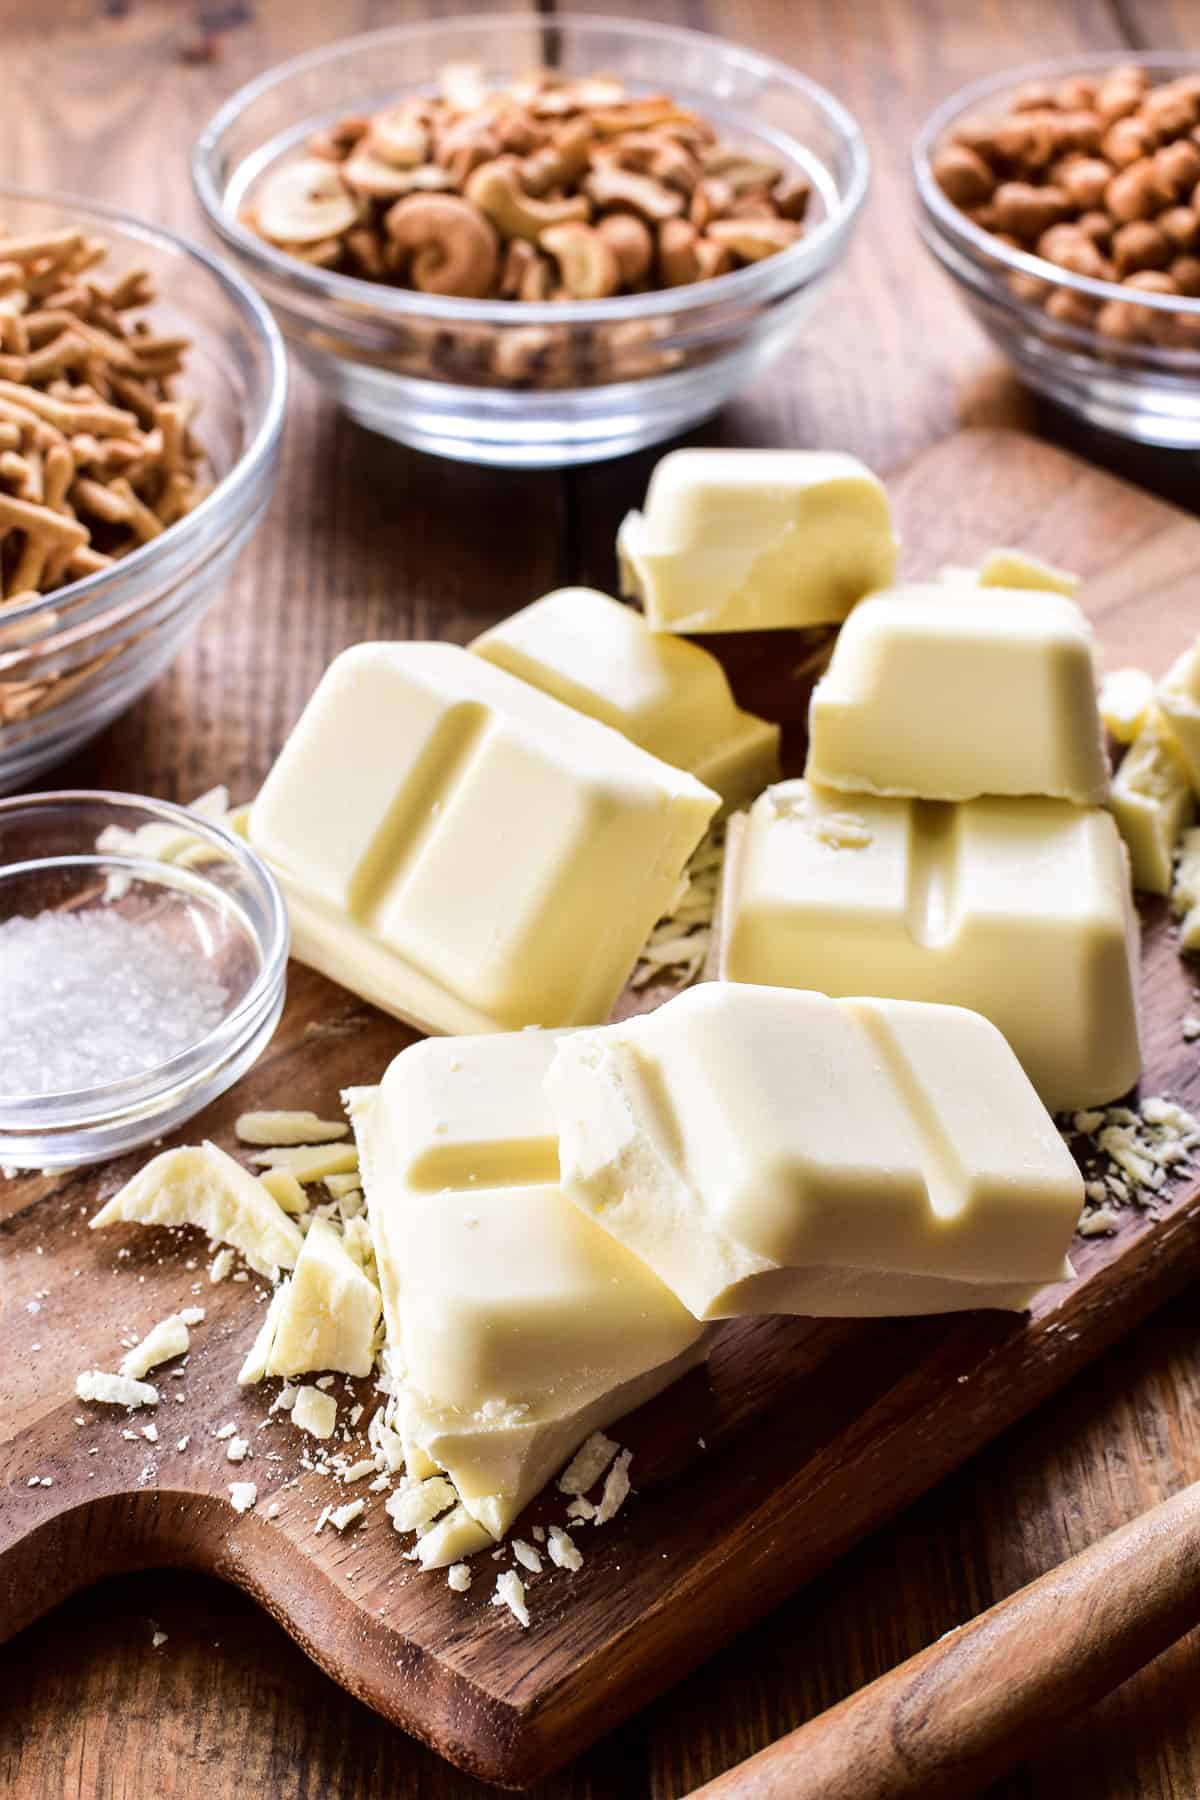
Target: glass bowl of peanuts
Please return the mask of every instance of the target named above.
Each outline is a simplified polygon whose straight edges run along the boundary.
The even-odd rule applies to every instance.
[[[0,793],[23,786],[76,749],[135,699],[163,670],[228,579],[232,563],[260,521],[274,484],[287,381],[285,351],[270,314],[247,284],[202,250],[100,204],[0,187]]]
[[[1200,448],[1200,57],[1188,64],[1178,53],[1144,53],[1134,62],[1116,63],[1111,54],[1056,60],[1000,73],[961,89],[932,115],[915,141],[913,157],[920,230],[928,249],[961,289],[969,309],[1028,384],[1089,422],[1136,441],[1174,448]]]
[[[234,95],[203,132],[193,153],[193,180],[212,227],[272,307],[296,356],[365,427],[442,456],[492,464],[552,468],[621,454],[677,433],[718,408],[787,344],[812,299],[843,258],[868,185],[867,153],[853,118],[825,91],[772,59],[699,33],[633,21],[525,13],[457,18],[390,29],[334,44],[279,67]]]

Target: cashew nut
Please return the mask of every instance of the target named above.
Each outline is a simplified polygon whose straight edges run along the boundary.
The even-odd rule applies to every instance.
[[[504,237],[523,237],[537,243],[546,227],[589,218],[590,204],[583,194],[557,200],[537,199],[526,194],[520,184],[520,165],[513,157],[501,157],[475,170],[466,183],[465,194],[495,225]]]
[[[706,151],[702,156],[705,174],[721,177],[737,194],[749,188],[769,187],[779,180],[782,173],[780,166],[773,161],[752,157],[745,153],[719,146]]]
[[[698,279],[711,279],[731,271],[735,265],[733,255],[728,247],[706,237],[700,237],[694,247],[699,270]]]
[[[791,221],[778,218],[730,219],[716,220],[709,225],[707,234],[710,239],[727,248],[744,261],[757,261],[774,254],[796,242],[801,234],[800,227]]]
[[[618,166],[649,175],[669,187],[678,187],[686,196],[691,194],[702,174],[701,164],[688,148],[664,133],[652,132],[628,133],[605,148],[604,155],[610,157]]]
[[[595,228],[599,234],[611,247],[616,257],[622,286],[632,289],[645,279],[650,270],[654,254],[654,243],[650,230],[642,219],[633,214],[615,212],[600,219]]]
[[[553,284],[553,265],[527,239],[512,239],[508,246],[500,276],[499,293],[501,297],[541,303],[549,298]]]
[[[590,125],[586,119],[571,120],[559,130],[550,143],[526,156],[521,165],[521,180],[526,193],[541,197],[552,187],[575,183],[586,170],[593,136]]]
[[[380,160],[396,168],[412,168],[425,162],[429,153],[428,112],[425,103],[408,101],[375,116],[372,120],[367,145],[368,151]]]
[[[606,159],[597,164],[583,182],[584,191],[599,208],[621,208],[634,211],[653,224],[681,214],[685,205],[684,198],[677,190],[669,188],[649,176],[623,169]]]
[[[617,292],[621,279],[617,256],[610,243],[589,225],[576,221],[547,228],[541,235],[540,245],[556,259],[569,298],[591,300],[608,297]]]
[[[347,188],[338,165],[314,156],[278,167],[268,176],[256,201],[256,223],[262,235],[277,244],[290,245],[314,244],[339,235],[358,221],[358,206]]]
[[[451,176],[435,164],[423,164],[410,168],[397,167],[374,156],[368,144],[356,149],[342,166],[340,171],[347,185],[365,199],[391,200],[416,191],[435,190],[452,187]]]
[[[469,203],[454,195],[431,194],[410,196],[397,202],[386,214],[385,227],[395,255],[408,261],[412,285],[425,292],[476,298],[484,297],[493,289],[499,255],[499,243],[489,222]]]
[[[658,266],[664,285],[671,287],[691,284],[700,278],[700,263],[697,253],[698,234],[694,225],[681,218],[665,220],[658,230]]]

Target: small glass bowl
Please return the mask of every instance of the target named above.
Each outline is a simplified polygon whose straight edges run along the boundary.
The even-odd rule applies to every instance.
[[[48,1170],[90,1163],[135,1149],[177,1127],[226,1090],[259,1056],[276,1029],[285,998],[288,934],[286,907],[274,878],[249,845],[225,829],[167,802],[100,792],[66,791],[0,801],[0,922],[50,909],[100,909],[171,930],[227,990],[226,1014],[205,1036],[169,1059],[133,1076],[85,1089],[30,1096],[0,1095],[0,1166]],[[132,832],[149,825],[183,833],[192,841],[169,862],[130,848],[97,850],[99,835],[113,825]],[[0,1022],[2,1031],[20,1031],[20,1019]]]
[[[292,60],[235,93],[200,135],[192,159],[193,180],[210,223],[271,305],[295,354],[353,417],[371,430],[443,456],[489,464],[551,468],[615,456],[678,433],[723,404],[783,348],[815,294],[845,255],[868,185],[868,158],[861,132],[848,112],[825,90],[770,58],[698,32],[620,19],[524,14],[465,17],[373,32]],[[265,172],[322,126],[404,96],[435,92],[442,67],[465,60],[479,66],[490,85],[512,80],[538,64],[577,76],[602,70],[623,79],[632,94],[667,91],[712,121],[726,138],[806,173],[814,187],[813,222],[796,245],[734,273],[685,287],[591,302],[543,303],[447,298],[391,287],[308,266],[259,238],[239,217]]]
[[[975,224],[943,193],[932,173],[933,156],[961,121],[1000,113],[1009,94],[1029,82],[1058,82],[1070,76],[1110,69],[1116,59],[1111,52],[1044,61],[992,75],[957,91],[931,115],[914,142],[912,155],[920,233],[927,248],[959,287],[970,311],[1029,385],[1088,422],[1138,442],[1193,450],[1200,447],[1200,299],[1160,295],[1077,275],[1035,255],[1010,248]],[[1151,72],[1156,83],[1198,71],[1200,58],[1185,63],[1177,53],[1137,53],[1135,60]],[[1097,330],[1092,322],[1111,303],[1120,303],[1120,337]]]
[[[30,783],[40,772],[65,758],[135,700],[165,668],[226,583],[232,564],[260,523],[274,487],[287,384],[286,354],[271,316],[248,285],[205,251],[108,207],[69,196],[42,196],[25,189],[0,187],[0,218],[16,234],[79,227],[109,243],[114,274],[141,266],[150,272],[158,294],[150,314],[165,327],[191,338],[179,395],[201,402],[195,427],[206,454],[211,492],[185,517],[111,567],[0,613],[0,794]]]

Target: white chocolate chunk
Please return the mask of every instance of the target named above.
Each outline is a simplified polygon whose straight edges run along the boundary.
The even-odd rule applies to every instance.
[[[1110,806],[1129,853],[1134,888],[1165,896],[1171,889],[1173,858],[1177,841],[1194,816],[1194,795],[1185,769],[1176,752],[1176,740],[1165,732],[1157,707],[1150,707],[1142,727],[1113,778]]]
[[[390,1495],[385,1507],[396,1531],[424,1533],[438,1517],[455,1506],[458,1498],[452,1484],[442,1476],[435,1475],[427,1478],[411,1481]]]
[[[506,1570],[498,1574],[492,1605],[506,1606],[524,1629],[530,1626],[530,1617],[526,1603],[524,1585],[514,1571]]]
[[[318,1370],[334,1370],[360,1377],[370,1373],[374,1360],[374,1341],[381,1310],[380,1291],[345,1248],[338,1231],[327,1219],[313,1219],[290,1280],[279,1291],[284,1296],[275,1315],[265,1374],[287,1378]]]
[[[1107,672],[1101,684],[1098,703],[1102,721],[1109,734],[1122,744],[1131,744],[1141,728],[1154,693],[1152,677],[1145,671],[1131,666]]]
[[[1084,1199],[1080,1171],[996,1027],[964,1009],[882,1000],[840,1000],[789,990],[708,982],[635,1021],[561,1036],[545,1085],[557,1120],[563,1186],[580,1207],[646,1263],[700,1319],[764,1312],[860,1315],[915,1313],[981,1306],[1021,1309],[1040,1285],[1070,1276],[1064,1256]]]
[[[159,1401],[158,1389],[150,1384],[127,1376],[93,1370],[81,1372],[77,1377],[75,1387],[76,1396],[83,1401],[103,1404],[120,1405],[133,1409],[146,1405],[157,1405]]]
[[[548,1533],[547,1550],[552,1562],[557,1567],[576,1573],[583,1565],[583,1556],[566,1530],[558,1526],[551,1526]]]
[[[985,795],[1043,795],[1088,805],[1102,803],[1108,794],[1108,767],[1097,704],[1091,627],[1073,601],[1056,594],[981,589],[967,606],[951,587],[927,584],[901,587],[870,598],[856,608],[839,636],[828,670],[814,691],[810,708],[809,779],[839,789],[954,801]]]
[[[733,806],[750,799],[778,775],[780,728],[738,708],[722,666],[708,651],[669,634],[652,632],[639,612],[592,588],[563,588],[545,596],[478,637],[470,648],[476,653],[568,705],[617,730],[651,754],[691,773]]]
[[[1186,772],[1194,793],[1200,794],[1200,639],[1173,663],[1159,684],[1156,695],[1160,724]]]
[[[998,547],[988,551],[979,567],[978,583],[981,588],[997,587],[1009,590],[1043,590],[1057,592],[1071,598],[1081,584],[1078,575],[1059,569],[1028,552],[1009,548]]]
[[[139,1380],[161,1363],[186,1354],[189,1347],[189,1332],[187,1324],[180,1315],[176,1314],[159,1321],[143,1339],[125,1355],[119,1366],[119,1374]]]
[[[277,1269],[294,1267],[303,1240],[298,1229],[252,1174],[211,1142],[162,1152],[133,1177],[91,1220],[93,1230],[121,1222],[163,1225],[196,1225],[212,1239],[239,1249],[252,1269],[269,1278]]]
[[[366,1502],[360,1497],[332,1510],[329,1515],[329,1521],[340,1534],[364,1515]]]
[[[561,1492],[572,1497],[584,1494],[599,1480],[618,1453],[619,1445],[600,1431],[594,1431],[581,1446],[559,1477],[557,1485]]]
[[[287,1170],[301,1184],[324,1180],[332,1175],[355,1172],[357,1168],[357,1153],[352,1145],[328,1145],[275,1147],[257,1152],[252,1159],[255,1164],[268,1170]]]
[[[861,994],[962,1006],[986,1016],[1004,1033],[1050,1112],[1110,1102],[1135,1084],[1141,1069],[1137,1013],[1138,937],[1125,852],[1110,813],[1055,800],[988,798],[957,804],[842,794],[794,780],[776,785],[729,825],[717,967],[723,980],[813,990],[842,998]],[[845,809],[852,804],[857,831],[847,829]]]
[[[249,835],[285,886],[295,956],[424,1030],[473,1032],[590,1021],[606,1018],[649,933],[675,893],[684,864],[720,803],[717,795],[611,730],[458,646],[424,642],[363,644],[341,654],[328,670],[253,805]]]
[[[683,1307],[637,1259],[569,1203],[558,1186],[557,1140],[542,1085],[557,1033],[530,1033],[417,1043],[393,1060],[373,1101],[354,1095],[351,1110],[359,1141],[390,1344],[404,1372],[395,1395],[412,1473],[412,1446],[449,1475],[467,1510],[496,1538],[589,1434],[652,1396],[699,1357],[703,1334]]]
[[[1191,827],[1182,834],[1171,894],[1171,910],[1181,921],[1179,946],[1182,953],[1200,952],[1200,827]],[[1184,1037],[1190,1040],[1200,1035],[1200,1031],[1192,1028],[1195,1022],[1184,1019]]]
[[[281,1167],[268,1169],[259,1178],[264,1188],[284,1211],[293,1216],[298,1216],[308,1212],[309,1200],[302,1185],[292,1170]]]
[[[299,1428],[320,1439],[328,1438],[335,1428],[337,1410],[336,1401],[332,1395],[312,1385],[304,1385],[298,1389],[291,1412],[293,1423]]]
[[[472,1573],[467,1563],[463,1562],[457,1562],[449,1567],[447,1574],[447,1584],[455,1592],[462,1593],[468,1591],[472,1582]]]
[[[256,1505],[258,1497],[257,1485],[252,1482],[234,1482],[229,1484],[230,1501],[235,1511],[241,1515],[249,1511]]]
[[[473,1554],[495,1542],[490,1533],[460,1504],[438,1521],[417,1540],[418,1564],[423,1571],[438,1569]]]
[[[349,1135],[349,1125],[344,1121],[325,1121],[311,1111],[293,1110],[246,1112],[236,1120],[235,1131],[240,1141],[251,1145],[273,1147],[311,1145],[343,1139]]]
[[[629,513],[619,530],[618,553],[623,593],[641,599],[649,626],[658,631],[707,632],[806,626],[841,621],[864,595],[892,582],[897,548],[886,493],[877,479],[856,458],[836,453],[789,450],[688,449],[668,453],[653,470],[643,511]]]

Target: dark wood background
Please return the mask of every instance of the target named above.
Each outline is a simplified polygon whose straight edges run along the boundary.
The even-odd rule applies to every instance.
[[[64,779],[185,799],[219,779],[248,796],[329,656],[364,635],[438,634],[464,640],[497,615],[568,579],[611,586],[614,524],[643,489],[651,455],[559,477],[487,473],[422,459],[346,424],[296,374],[280,486],[270,518],[221,603],[156,690],[63,772]],[[672,1800],[1200,1474],[1200,1330],[1194,1289],[1039,1412],[743,1640],[540,1790],[537,1800]],[[874,188],[850,266],[786,363],[709,429],[729,441],[844,446],[886,472],[963,423],[1022,424],[1195,509],[1196,459],[1137,451],[1098,439],[1022,396],[921,252],[909,219],[907,146],[915,126],[948,89],[999,66],[1080,49],[1190,48],[1200,53],[1196,0],[668,0],[641,0],[630,10],[715,31],[770,50],[828,84],[864,123],[874,160]],[[314,1800],[442,1800],[485,1792],[338,1691],[247,1598],[199,1578],[152,1574],[93,1589],[0,1651],[0,1792],[17,1796],[312,1796]],[[0,178],[99,195],[189,233],[199,232],[184,160],[193,134],[234,86],[283,57],[347,32],[461,7],[339,0],[210,5],[221,31],[216,61],[194,64],[184,54],[203,29],[202,10],[170,3],[0,0]],[[993,1791],[992,1800],[1128,1800],[1200,1795],[1200,1633],[1195,1633],[1053,1743],[1030,1743],[1023,1768]],[[153,1620],[169,1635],[152,1649]]]

